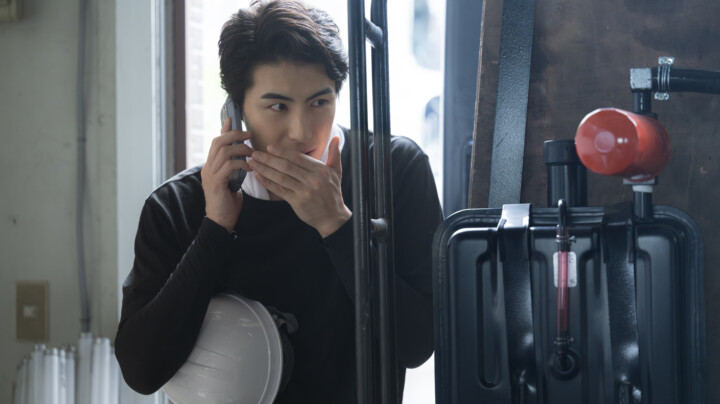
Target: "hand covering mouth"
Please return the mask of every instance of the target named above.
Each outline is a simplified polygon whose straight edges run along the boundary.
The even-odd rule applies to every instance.
[[[250,196],[258,199],[269,200],[269,195],[267,190],[256,179],[257,172],[252,171],[248,172],[242,185],[242,191],[243,191]],[[327,142],[324,146],[321,146],[323,151],[322,154],[318,160],[326,164],[328,156],[330,143],[333,137],[338,137],[340,141],[338,147],[341,152],[345,143],[344,134],[342,128],[335,124],[334,124],[329,138]],[[301,148],[297,151],[309,155],[319,149],[316,147],[303,152]],[[253,147],[248,138],[245,142],[248,146]]]

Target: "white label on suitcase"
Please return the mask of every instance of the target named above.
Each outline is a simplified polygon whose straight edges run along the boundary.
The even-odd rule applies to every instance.
[[[571,251],[568,254],[568,287],[573,287],[577,286],[577,279],[576,258],[576,254]],[[553,253],[554,280],[555,287],[558,287],[558,252]]]

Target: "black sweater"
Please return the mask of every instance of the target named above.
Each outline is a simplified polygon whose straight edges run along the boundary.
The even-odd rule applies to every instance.
[[[205,205],[199,166],[178,174],[154,191],[146,201],[142,211],[135,243],[135,261],[131,272],[124,284],[121,319],[115,343],[116,355],[126,382],[139,393],[150,394],[162,387],[184,363],[192,350],[212,296],[223,291],[233,292],[296,316],[300,328],[290,336],[295,358],[292,376],[275,402],[355,402],[355,370],[353,225],[351,219],[333,234],[323,240],[317,231],[300,220],[286,202],[258,200],[245,194],[241,213],[235,228],[235,239],[222,227],[205,217]],[[397,327],[397,351],[400,381],[404,380],[404,368],[421,365],[432,353],[431,242],[442,217],[434,181],[427,156],[408,138],[392,137]],[[347,207],[352,211],[350,154],[351,143],[346,129],[346,142],[342,152],[342,194]]]

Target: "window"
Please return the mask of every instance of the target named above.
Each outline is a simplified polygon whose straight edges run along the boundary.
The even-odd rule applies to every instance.
[[[444,0],[402,0],[388,2],[390,65],[391,128],[393,134],[406,136],[416,141],[429,156],[440,195],[442,195],[442,142],[439,123],[442,82],[441,62],[444,25]],[[222,26],[238,8],[238,2],[233,0],[217,0],[210,2],[195,0],[186,0],[185,10],[186,116],[186,167],[191,167],[204,162],[212,139],[220,133],[220,111],[226,96],[220,85],[217,43]],[[311,0],[307,2],[324,10],[333,16],[341,31],[344,43],[347,47],[347,11],[345,2],[329,0]],[[349,91],[347,83],[340,92],[335,122],[345,126],[350,124]]]

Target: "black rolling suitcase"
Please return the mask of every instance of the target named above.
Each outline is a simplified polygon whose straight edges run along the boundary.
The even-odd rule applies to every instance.
[[[436,396],[438,403],[705,403],[705,320],[703,290],[703,248],[699,229],[685,213],[672,207],[656,206],[651,219],[638,220],[630,203],[606,207],[532,208],[528,205],[506,205],[501,209],[478,209],[456,212],[436,232],[434,252]],[[564,311],[558,311],[557,277],[559,237],[558,224],[564,221],[568,231],[563,245],[569,246],[567,274],[568,295],[562,307],[569,308],[564,336],[558,335]]]

